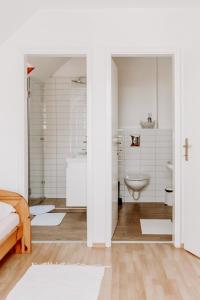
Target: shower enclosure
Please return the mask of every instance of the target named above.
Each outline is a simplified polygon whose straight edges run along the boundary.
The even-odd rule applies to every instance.
[[[86,76],[62,76],[58,77],[48,77],[45,81],[41,82],[37,78],[33,77],[28,78],[28,119],[29,153],[29,201],[30,205],[39,204],[53,204],[57,207],[66,207],[66,201],[67,197],[66,188],[66,171],[67,159],[79,156],[86,156],[87,152],[86,95]]]

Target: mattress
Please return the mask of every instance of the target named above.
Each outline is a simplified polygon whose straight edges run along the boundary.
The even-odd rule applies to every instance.
[[[16,213],[12,213],[10,214],[2,220],[0,222],[0,241],[4,239],[6,236],[7,235],[18,225],[20,221],[19,219],[19,215]]]

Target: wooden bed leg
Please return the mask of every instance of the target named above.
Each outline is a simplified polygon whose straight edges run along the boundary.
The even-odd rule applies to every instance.
[[[23,226],[24,232],[23,230],[22,245],[22,253],[31,253],[31,224],[30,217],[28,217],[24,223],[24,228]]]
[[[23,236],[22,239],[21,243],[22,242],[21,246],[22,244],[21,250],[22,248],[22,253],[31,253],[31,241],[29,237],[30,236]]]
[[[19,242],[18,240],[15,246],[15,253],[18,254],[22,253],[22,243],[20,238]]]

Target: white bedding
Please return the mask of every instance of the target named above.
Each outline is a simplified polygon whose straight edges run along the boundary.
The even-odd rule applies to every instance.
[[[10,213],[9,216],[5,217],[4,219],[0,221],[0,240],[4,239],[8,233],[9,234],[19,223],[19,215],[16,213]]]
[[[7,203],[0,201],[0,221],[6,217],[9,216],[10,213],[12,213],[16,212],[15,208],[11,205],[8,203]]]

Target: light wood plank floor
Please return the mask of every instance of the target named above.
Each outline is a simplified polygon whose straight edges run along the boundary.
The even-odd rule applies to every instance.
[[[81,243],[73,243],[71,244],[34,244],[32,255],[18,255],[8,255],[0,264],[0,299],[4,300],[7,294],[30,266],[33,263],[41,264],[45,262],[56,263],[99,265],[107,266],[99,295],[99,300],[200,300],[200,260],[182,249],[176,249],[170,244],[115,244],[110,248],[87,248],[85,244]]]
[[[168,206],[161,202],[160,203],[152,202],[150,203],[123,203],[122,207],[119,210],[119,218],[118,222],[113,238],[114,241],[172,241],[172,235],[145,235],[141,233],[140,219],[172,219],[172,207]]]

